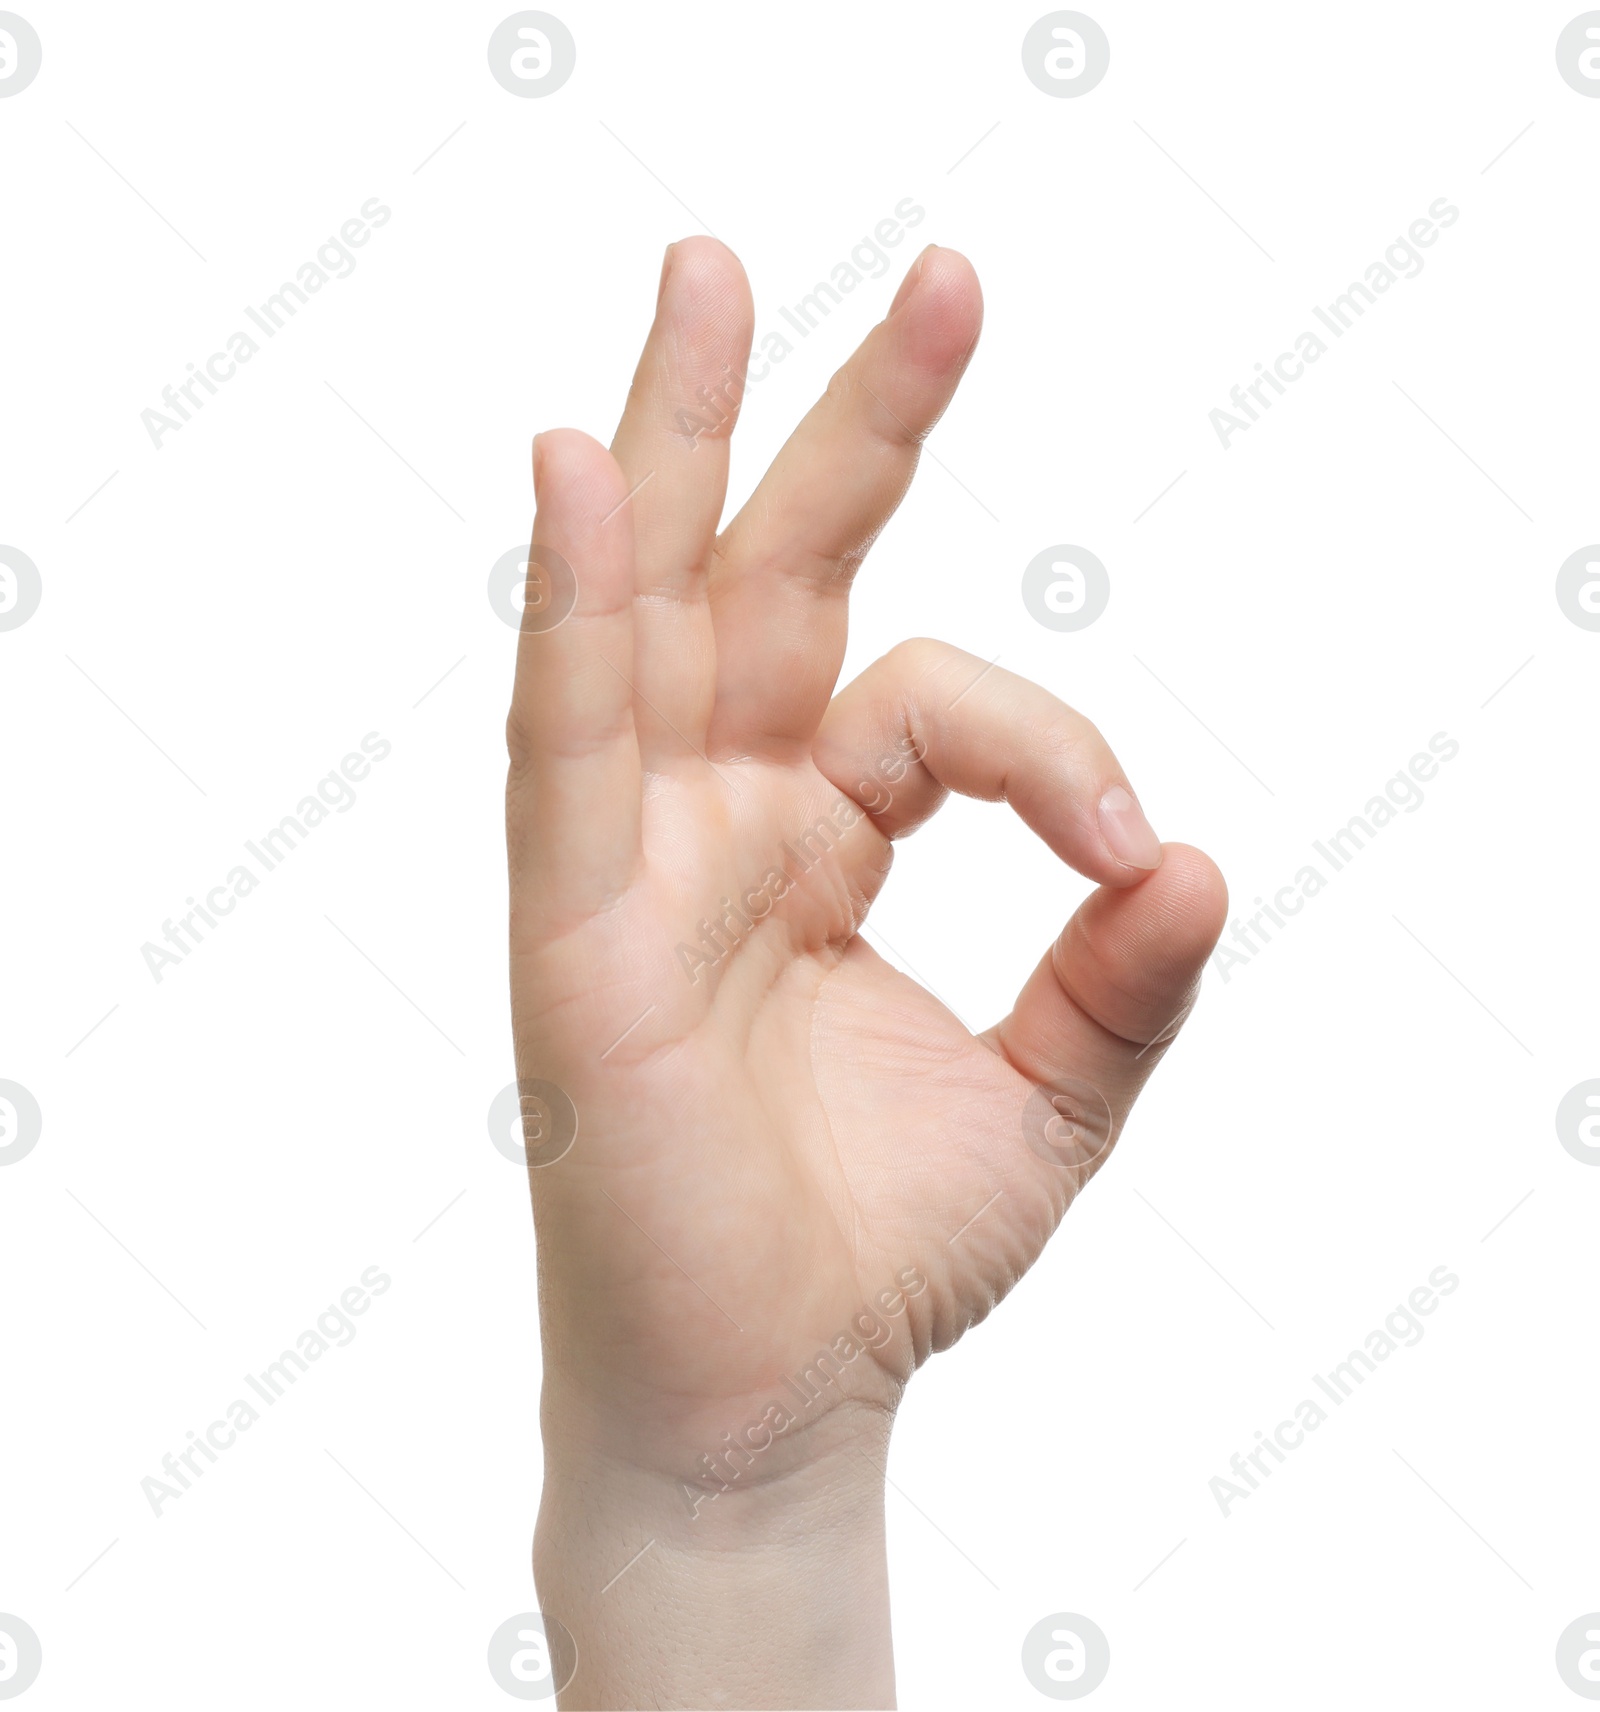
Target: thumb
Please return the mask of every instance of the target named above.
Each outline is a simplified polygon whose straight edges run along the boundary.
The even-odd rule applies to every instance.
[[[1205,963],[1227,919],[1227,889],[1219,870],[1202,852],[1181,844],[1167,844],[1159,867],[1132,887],[1100,887],[1085,900],[1025,984],[1011,1013],[983,1038],[1040,1089],[1059,1091],[1056,1110],[1065,1115],[1069,1105],[1090,1107],[1080,1111],[1088,1155],[1096,1167],[1120,1130],[1139,1091],[1192,1007]]]

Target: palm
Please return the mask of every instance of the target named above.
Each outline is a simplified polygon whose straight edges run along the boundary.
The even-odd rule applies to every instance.
[[[1180,1008],[1215,935],[1222,900],[1214,869],[1181,846],[1154,853],[1111,754],[1087,720],[1017,679],[935,643],[898,649],[829,703],[843,648],[843,593],[865,547],[900,498],[922,434],[944,407],[976,336],[976,284],[956,257],[877,331],[792,440],[750,504],[718,539],[726,433],[674,448],[659,429],[686,369],[743,352],[716,291],[744,293],[725,253],[707,243],[688,257],[697,288],[666,296],[612,457],[575,433],[545,441],[535,543],[574,567],[577,604],[560,628],[525,630],[510,732],[514,1001],[520,1074],[562,1087],[578,1112],[578,1141],[534,1177],[548,1358],[605,1412],[667,1415],[688,1446],[762,1404],[868,1310],[885,1330],[865,1359],[842,1360],[835,1393],[886,1403],[914,1364],[983,1316],[1034,1259],[1158,1055],[1142,1051]],[[931,814],[948,788],[1008,800],[1060,855],[1102,884],[1029,981],[1012,1014],[981,1038],[869,946],[858,930],[888,870],[891,841]],[[1087,1147],[1059,1153],[1037,1145],[1037,1087],[1085,1089]],[[802,517],[811,539],[785,546]]]

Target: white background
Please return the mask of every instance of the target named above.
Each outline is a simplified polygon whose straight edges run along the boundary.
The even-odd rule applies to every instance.
[[[1557,1144],[1556,1103],[1599,1069],[1594,882],[1599,642],[1557,607],[1556,567],[1599,534],[1593,325],[1600,111],[1555,72],[1570,5],[1090,6],[1111,41],[1110,75],[1081,100],[1041,95],[1019,59],[1035,6],[553,5],[578,42],[577,73],[549,99],[516,100],[490,78],[484,49],[502,5],[188,8],[25,3],[45,56],[33,87],[0,105],[4,333],[0,537],[40,567],[41,608],[0,640],[6,815],[0,1070],[40,1101],[43,1139],[0,1178],[1,1604],[44,1641],[30,1706],[502,1706],[483,1659],[490,1631],[534,1602],[528,1553],[539,1480],[534,1259],[523,1175],[489,1145],[484,1113],[511,1076],[504,948],[503,723],[515,638],[485,598],[489,565],[528,536],[530,434],[568,422],[608,438],[647,325],[665,243],[710,228],[743,256],[764,332],[906,196],[928,211],[913,237],[750,394],[734,455],[735,502],[888,299],[924,239],[964,249],[985,283],[987,332],[912,494],[859,579],[847,678],[908,633],[943,636],[1053,687],[1103,726],[1162,833],[1208,849],[1248,915],[1441,730],[1461,754],[1268,948],[1207,990],[1105,1172],[1004,1311],[915,1381],[895,1435],[889,1515],[898,1678],[906,1707],[1036,1707],[1018,1649],[1041,1616],[1082,1611],[1110,1636],[1112,1668],[1093,1705],[1566,1707],[1555,1639],[1600,1602],[1594,1331],[1600,1179]],[[996,1017],[1083,890],[1004,810],[957,802],[904,849],[872,924],[977,1028]],[[358,793],[158,986],[139,952],[372,730],[394,745]],[[1440,1264],[1461,1288],[1258,1492],[1224,1519],[1207,1486]],[[1441,195],[1461,218],[1260,423],[1223,451],[1206,419]],[[189,1493],[154,1517],[139,1486],[372,1264],[393,1288]],[[338,279],[156,451],[139,418],[374,195],[394,212]],[[1051,543],[1085,545],[1110,569],[1110,608],[1082,633],[1048,632],[1022,606],[1021,569]]]

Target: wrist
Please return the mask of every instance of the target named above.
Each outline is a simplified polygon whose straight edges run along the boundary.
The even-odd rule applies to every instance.
[[[700,1467],[684,1463],[677,1438],[643,1458],[604,1451],[549,1419],[562,1410],[547,1392],[545,1478],[534,1542],[534,1569],[541,1609],[558,1618],[575,1637],[579,1662],[562,1707],[623,1705],[886,1706],[893,1702],[883,1501],[890,1414],[844,1403],[804,1428],[803,1436],[744,1458],[704,1450]]]
[[[541,1400],[541,1431],[547,1478],[588,1482],[598,1479],[621,1485],[640,1498],[659,1490],[673,1497],[686,1520],[705,1516],[714,1506],[753,1514],[756,1507],[724,1505],[723,1498],[765,1492],[770,1503],[806,1497],[810,1489],[839,1490],[872,1475],[881,1483],[898,1395],[852,1395],[836,1389],[809,1397],[774,1386],[772,1392],[710,1403],[674,1398],[622,1400],[610,1389],[601,1394],[546,1373]]]
[[[580,1497],[587,1513],[646,1514],[690,1550],[700,1536],[735,1544],[742,1533],[756,1544],[766,1526],[781,1527],[790,1512],[827,1509],[830,1523],[844,1525],[855,1503],[882,1495],[892,1419],[885,1412],[845,1403],[814,1422],[791,1427],[787,1433],[757,1434],[753,1448],[744,1448],[747,1434],[736,1428],[715,1436],[678,1433],[645,1444],[634,1431],[624,1435],[631,1452],[621,1454],[587,1437],[579,1441],[545,1424],[545,1504]]]

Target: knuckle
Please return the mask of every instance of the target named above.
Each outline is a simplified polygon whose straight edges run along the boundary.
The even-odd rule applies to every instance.
[[[505,731],[505,741],[511,772],[514,778],[522,776],[527,770],[533,753],[532,735],[519,712],[514,707],[507,716]]]
[[[960,655],[960,651],[947,643],[929,637],[915,637],[903,640],[894,646],[885,657],[885,662],[895,675],[912,682],[917,682],[949,667],[950,663]]]
[[[1061,703],[1036,729],[1035,740],[1039,750],[1047,760],[1076,764],[1099,761],[1109,754],[1109,748],[1097,727],[1092,722]]]

